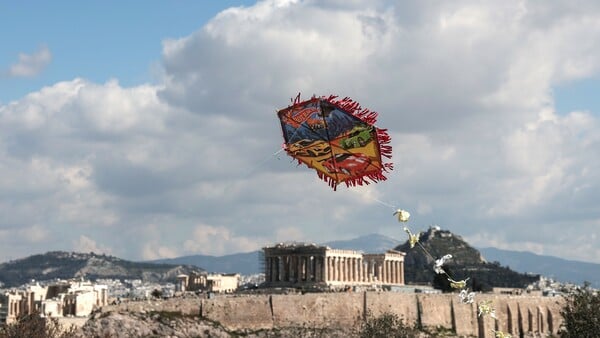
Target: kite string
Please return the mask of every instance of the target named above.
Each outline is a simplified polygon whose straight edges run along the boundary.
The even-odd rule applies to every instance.
[[[249,168],[244,172],[240,174],[238,178],[245,178],[253,173],[273,158],[279,156],[277,155],[286,149],[282,148],[278,150],[267,156],[253,166]],[[229,191],[234,184],[233,180],[223,188],[223,192],[226,193]]]

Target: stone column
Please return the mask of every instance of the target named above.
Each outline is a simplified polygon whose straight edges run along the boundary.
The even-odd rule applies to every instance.
[[[345,268],[344,266],[345,262],[345,258],[343,257],[339,257],[339,266],[340,270],[339,281],[342,281],[342,283],[345,279]]]
[[[333,256],[334,257],[330,257],[331,267],[330,272],[331,270],[331,276],[330,280],[335,282],[337,279],[337,257]]]
[[[364,282],[364,262],[362,258],[359,258],[359,280],[360,282]]]
[[[400,279],[399,283],[401,284],[405,284],[404,275],[404,263],[405,262],[401,261],[399,263],[399,275]]]
[[[307,257],[305,256],[300,256],[301,268],[301,272],[300,277],[299,275],[301,281],[305,281],[308,279],[308,275],[307,270],[308,272],[308,266]]]
[[[265,281],[268,282],[272,282],[273,280],[273,257],[267,257],[266,264],[267,264],[265,274]]]
[[[331,267],[331,279],[332,281],[336,281],[337,279],[337,257],[330,257]]]
[[[299,256],[297,257],[296,258],[296,275],[297,273],[296,279],[299,283],[302,279],[303,274],[302,267],[303,269],[302,262],[302,258],[303,257]]]
[[[389,261],[385,259],[385,257],[384,256],[382,263],[382,271],[381,282],[384,283],[388,283],[388,279],[390,275]]]
[[[348,282],[352,281],[352,268],[351,264],[352,262],[352,258],[350,257],[346,257],[346,266],[347,272],[346,277],[347,275],[346,281]]]
[[[294,263],[293,256],[287,256],[287,263],[286,276],[285,281],[288,282],[292,280]]]
[[[324,282],[327,282],[329,279],[329,257],[325,256],[323,258],[323,273],[322,277]]]
[[[351,265],[352,261],[352,258],[348,257],[346,257],[346,267],[347,271],[346,276],[347,276],[346,281],[348,282],[352,280],[352,269]]]

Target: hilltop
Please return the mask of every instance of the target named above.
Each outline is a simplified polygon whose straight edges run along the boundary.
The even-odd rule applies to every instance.
[[[0,264],[0,282],[7,287],[12,287],[24,284],[33,280],[41,280],[64,279],[83,277],[93,280],[100,278],[125,279],[138,279],[148,282],[175,282],[177,274],[204,271],[196,266],[132,262],[103,254],[54,251],[43,254],[39,254]]]
[[[469,278],[469,284],[474,290],[481,291],[488,290],[492,287],[506,287],[521,288],[540,279],[538,275],[525,274],[514,271],[507,267],[501,266],[499,262],[487,262],[478,250],[471,246],[459,236],[447,230],[442,230],[438,227],[430,227],[427,231],[421,234],[419,244],[412,249],[407,241],[394,249],[405,253],[405,279],[406,283],[420,284],[431,283],[436,276],[433,268],[434,260],[451,253],[452,259],[444,265],[444,270],[452,277],[457,280]],[[426,254],[425,249],[430,255]]]

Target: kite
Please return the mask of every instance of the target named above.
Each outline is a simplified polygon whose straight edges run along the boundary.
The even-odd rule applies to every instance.
[[[473,303],[475,294],[474,292],[468,292],[468,290],[464,289],[460,291],[459,296],[460,302],[465,304],[469,304]]]
[[[465,280],[456,281],[450,278],[448,278],[448,280],[450,283],[451,288],[460,289],[462,289],[466,287],[466,284],[469,278],[463,279]]]
[[[434,269],[434,271],[438,274],[443,274],[447,273],[443,270],[442,266],[449,260],[452,259],[452,255],[451,254],[447,254],[442,257],[442,258],[435,260]]]
[[[399,223],[400,222],[406,222],[408,221],[410,217],[410,213],[408,211],[401,209],[397,209],[394,213],[393,215],[395,216],[397,215]]]
[[[503,331],[493,331],[495,335],[496,338],[512,338],[512,336],[510,334],[502,332]]]
[[[384,173],[393,169],[392,163],[385,162],[383,158],[391,158],[392,149],[389,144],[391,140],[386,129],[381,129],[375,126],[377,113],[361,107],[358,103],[349,98],[339,99],[335,96],[324,97],[313,97],[309,100],[301,101],[298,94],[292,105],[277,112],[282,128],[284,140],[283,147],[287,154],[297,160],[299,165],[303,164],[316,170],[319,177],[326,182],[335,190],[339,184],[344,183],[348,187],[386,180]]]
[[[414,247],[419,241],[419,237],[420,239],[421,232],[417,233],[415,236],[405,225],[404,230],[408,235],[409,236],[409,240],[410,248],[414,248]]]
[[[496,319],[496,315],[495,310],[492,305],[492,301],[490,300],[486,300],[488,301],[483,301],[479,303],[478,308],[479,309],[478,316],[485,315],[489,315],[493,318]]]

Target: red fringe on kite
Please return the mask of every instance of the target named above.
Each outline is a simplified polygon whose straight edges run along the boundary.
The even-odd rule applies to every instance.
[[[359,103],[347,97],[340,99],[334,95],[313,98],[301,102],[299,93],[292,105],[278,112],[285,141],[284,148],[288,154],[307,166],[316,170],[319,177],[335,190],[340,183],[345,183],[347,187],[366,185],[387,179],[383,173],[393,170],[393,164],[384,162],[381,157],[390,159],[392,155],[391,139],[386,129],[382,129],[375,126],[378,113],[361,107]]]

